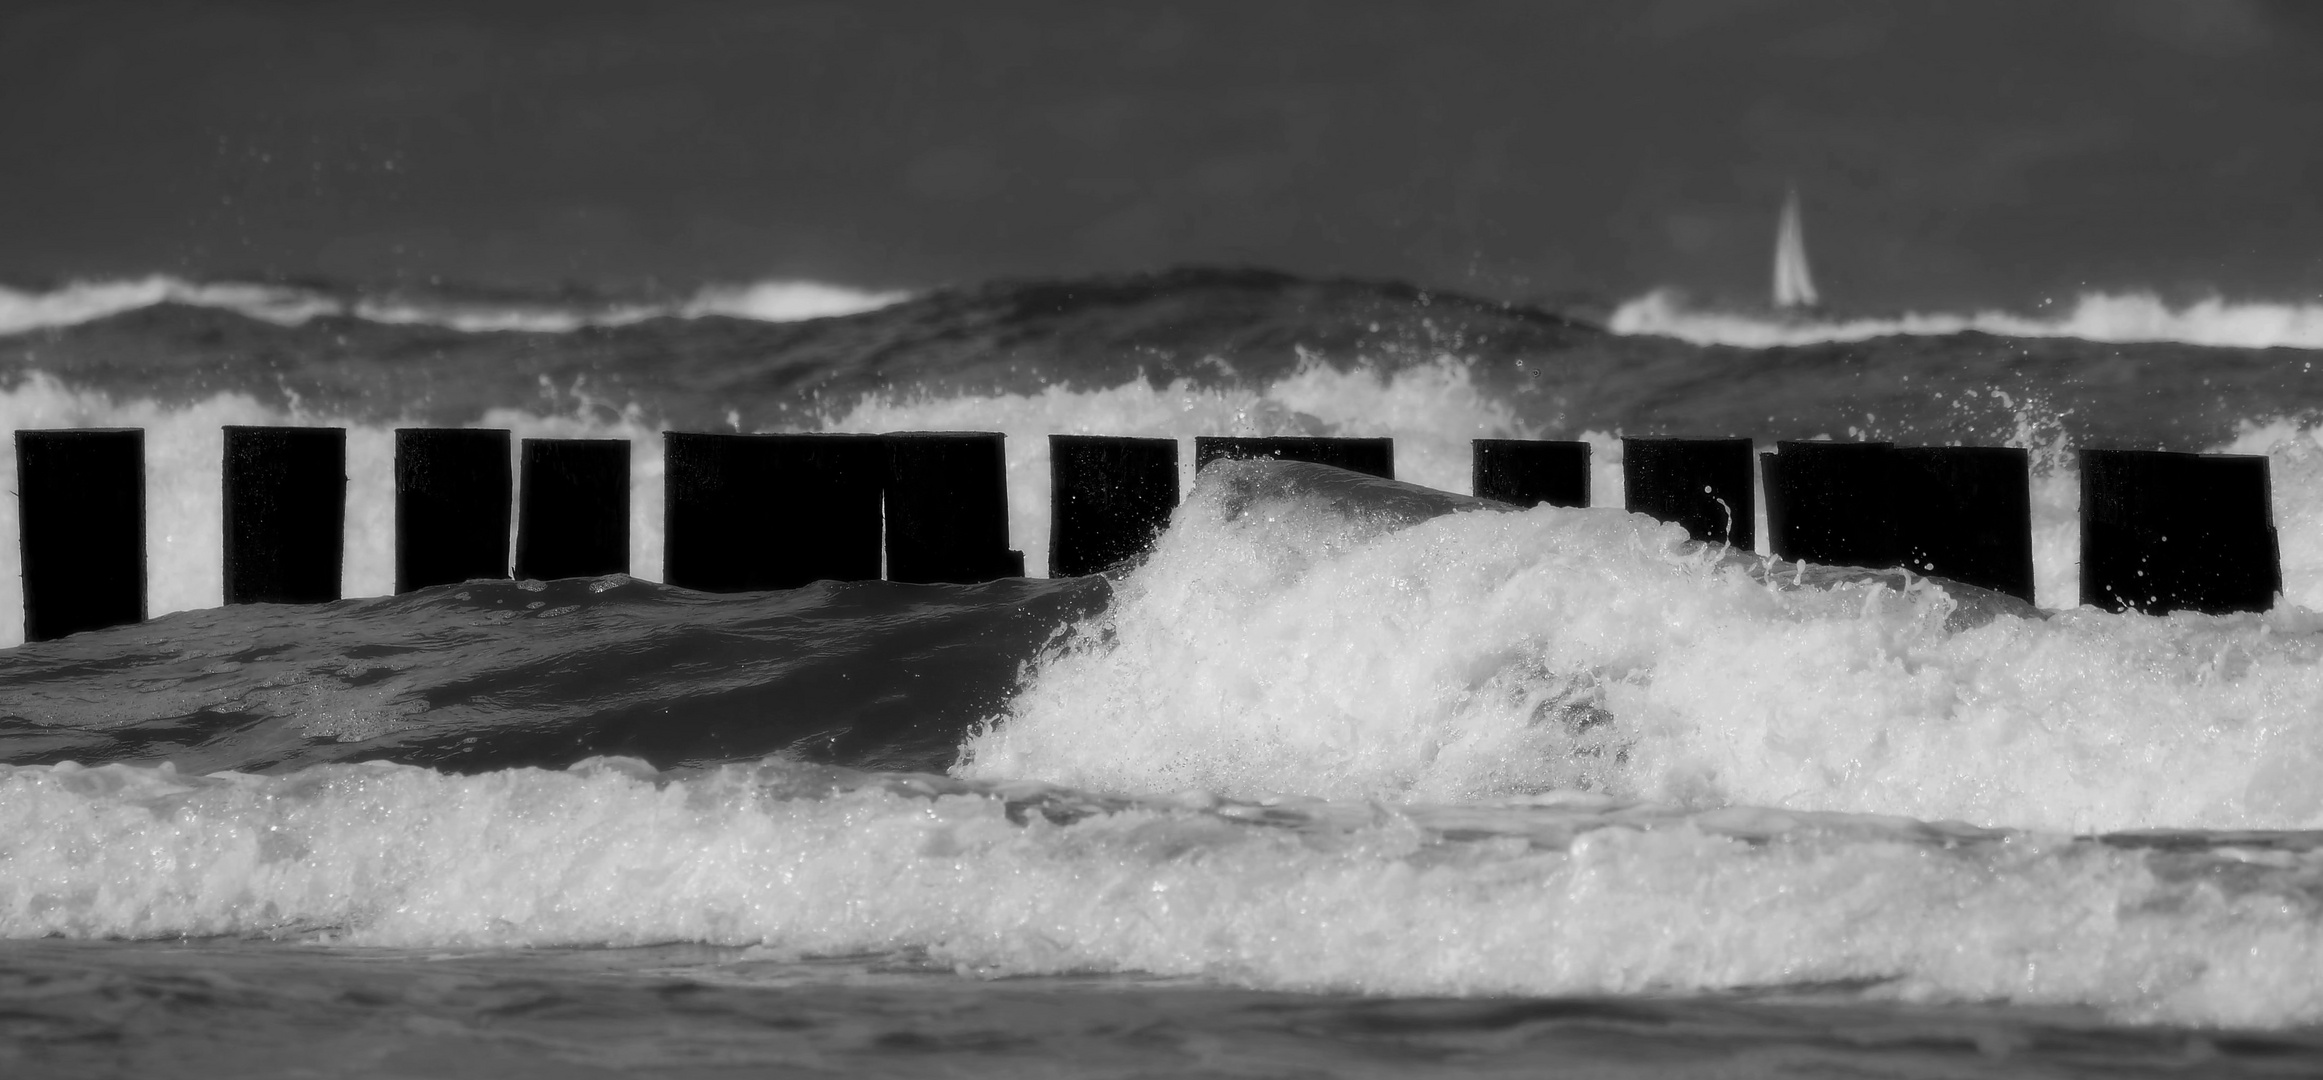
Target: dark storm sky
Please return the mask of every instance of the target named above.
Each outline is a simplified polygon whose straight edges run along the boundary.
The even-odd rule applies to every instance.
[[[883,287],[1221,262],[1414,281],[1521,299],[1579,291],[1619,297],[1662,283],[1707,296],[1754,297],[1763,290],[1775,211],[1787,183],[1800,188],[1818,278],[1843,308],[2015,303],[2092,286],[2294,299],[2323,293],[2323,5],[2199,2],[1908,3],[1703,0],[1627,3],[765,3],[24,4],[0,17],[0,276],[20,281],[148,272],[629,285],[794,275]]]

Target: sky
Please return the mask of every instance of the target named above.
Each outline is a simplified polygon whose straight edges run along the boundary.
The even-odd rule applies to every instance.
[[[188,276],[681,289],[704,282],[797,277],[880,289],[1221,264],[1405,281],[1508,299],[1612,298],[1664,286],[1710,302],[1763,297],[1779,204],[1796,187],[1818,284],[1833,307],[1866,311],[2038,303],[2090,289],[2151,289],[2176,298],[2311,299],[2323,294],[2323,6],[2234,0],[1955,3],[1848,0],[1644,0],[1640,2],[848,2],[123,3],[15,1],[0,17],[0,279],[26,284],[161,272]]]

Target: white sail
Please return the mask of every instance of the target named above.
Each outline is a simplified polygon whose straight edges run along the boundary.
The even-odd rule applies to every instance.
[[[1818,294],[1812,279],[1807,260],[1797,197],[1795,190],[1788,194],[1782,213],[1775,253],[1773,280],[1773,303],[1778,308],[1812,307],[1818,303]]]

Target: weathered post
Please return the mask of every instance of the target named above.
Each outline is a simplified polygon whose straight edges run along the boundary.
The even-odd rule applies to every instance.
[[[1779,453],[1761,454],[1769,530],[1769,551],[1777,558],[1828,565],[1882,568],[1902,565],[1893,500],[1893,445],[1885,442],[1843,443],[1816,441],[1784,441],[1777,444]]]
[[[1477,496],[1528,507],[1544,503],[1562,507],[1588,507],[1590,498],[1590,447],[1586,442],[1497,439],[1475,439],[1472,444],[1472,492]]]
[[[509,575],[509,532],[512,504],[509,431],[494,429],[403,428],[395,432],[396,524],[396,592],[479,579],[506,579]]]
[[[146,555],[144,517],[144,431],[135,429],[18,430],[15,436],[25,631],[26,641],[46,641],[81,631],[140,622],[145,618]]]
[[[346,485],[345,464],[346,430],[339,428],[227,426],[224,430],[223,494],[224,540],[224,598],[227,603],[324,603],[340,598]]]
[[[2096,449],[2082,451],[2081,602],[2115,611],[2133,609],[2155,615],[2184,610],[2216,614],[2269,609],[2281,589],[2279,549],[2272,518],[2268,459],[2257,455],[2219,455]]]
[[[1023,575],[1023,553],[1010,549],[1004,435],[986,432],[906,432],[887,435],[891,463],[885,495],[887,578],[896,582],[968,584]]]
[[[1683,526],[1697,540],[1748,550],[1755,546],[1755,503],[1751,440],[1743,438],[1699,439],[1628,437],[1623,439],[1623,466],[1626,509]]]
[[[2035,601],[2030,502],[2030,460],[2027,450],[2002,447],[1901,447],[1891,454],[1895,480],[1891,501],[1903,564],[1913,570],[2012,595],[2031,603]]]
[[[571,577],[590,577],[629,572],[630,442],[618,439],[524,439],[522,445],[520,504],[516,554],[516,576],[541,580]]]
[[[1068,577],[1100,572],[1144,552],[1165,527],[1178,501],[1178,444],[1175,439],[1066,435],[1050,435],[1052,487],[1049,576]]]
[[[881,573],[881,495],[887,471],[887,442],[880,436],[839,434],[746,435],[667,432],[665,436],[665,577],[670,584],[703,591],[730,592],[793,588],[821,580],[877,580]]]

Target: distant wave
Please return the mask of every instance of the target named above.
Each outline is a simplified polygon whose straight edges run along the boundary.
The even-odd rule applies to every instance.
[[[379,323],[441,326],[466,332],[516,331],[544,333],[568,332],[586,327],[625,325],[661,317],[693,318],[719,316],[777,322],[856,314],[905,300],[907,292],[869,290],[812,281],[784,280],[705,285],[683,300],[659,303],[609,303],[477,300],[437,297],[382,297],[342,296],[309,287],[231,282],[193,282],[164,274],[144,278],[73,282],[49,291],[26,291],[0,286],[0,336],[74,325],[164,303],[223,309],[282,326],[295,326],[321,317],[346,316]]]
[[[72,283],[48,292],[28,292],[0,286],[0,334],[13,334],[42,328],[74,325],[162,303],[231,309],[253,318],[284,325],[294,325],[345,310],[341,301],[312,291],[293,287],[238,283],[199,283],[159,275],[136,279]]]
[[[1893,335],[1945,335],[1971,331],[2018,337],[2068,337],[2108,343],[2169,342],[2208,346],[2323,348],[2323,304],[2243,302],[2214,298],[2175,308],[2150,293],[2082,293],[2070,309],[2054,316],[2029,316],[2006,312],[1908,314],[1879,318],[1823,318],[1690,309],[1671,291],[1658,290],[1621,304],[1606,325],[1617,334],[1668,336],[1699,344],[1765,347],[1858,341]]]
[[[701,287],[693,297],[678,307],[677,313],[686,317],[723,316],[779,322],[854,314],[885,307],[909,298],[905,291],[870,291],[810,281],[759,281],[744,285],[713,285]]]

